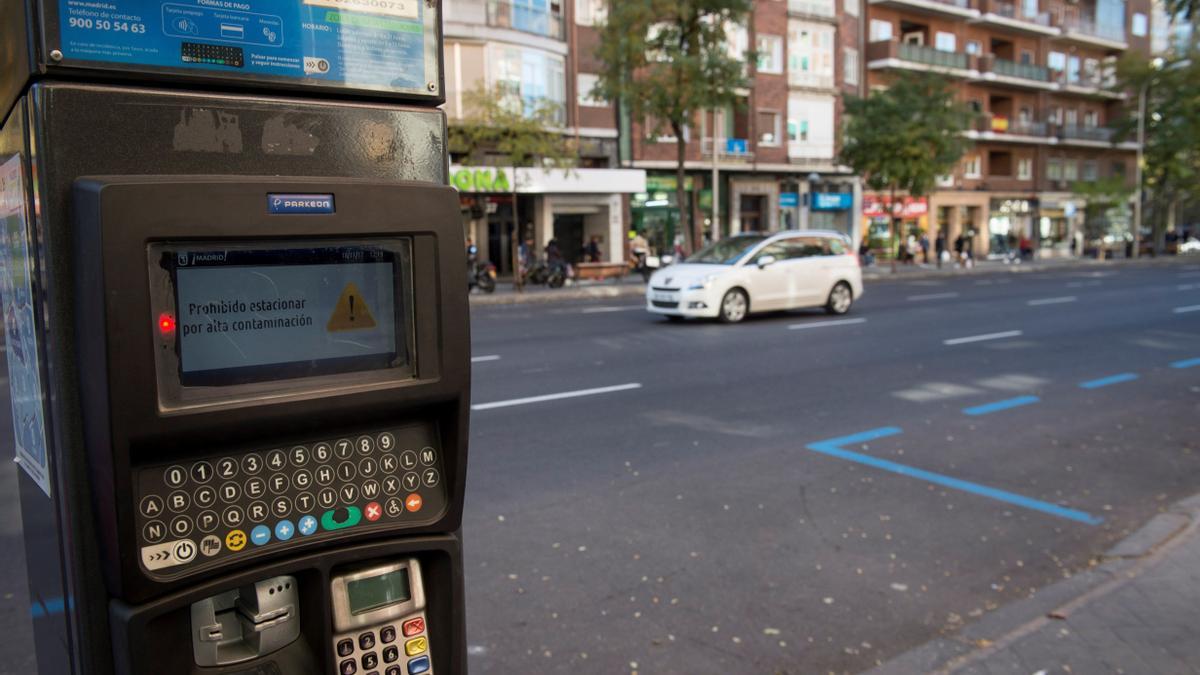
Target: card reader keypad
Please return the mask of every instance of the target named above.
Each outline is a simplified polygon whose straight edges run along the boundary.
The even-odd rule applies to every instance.
[[[433,675],[425,613],[419,613],[398,621],[362,629],[350,633],[334,636],[335,659],[338,675]]]
[[[336,535],[338,530],[395,527],[422,522],[441,512],[446,503],[443,461],[427,429],[409,427],[338,437],[144,468],[137,472],[136,527],[143,570],[161,575],[176,574],[181,566],[220,561],[264,548],[281,548],[308,538]]]

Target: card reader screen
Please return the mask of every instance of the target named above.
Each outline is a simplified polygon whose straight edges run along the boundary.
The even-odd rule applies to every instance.
[[[355,615],[365,613],[390,605],[411,600],[411,591],[408,570],[405,568],[380,575],[346,582],[346,591],[351,614]]]
[[[167,269],[174,288],[174,314],[165,311],[157,319],[166,344],[174,344],[178,358],[179,381],[182,386],[217,386],[398,367],[409,364],[406,334],[405,287],[409,278],[407,241],[363,243],[336,243],[300,247],[234,246],[160,246],[159,262]]]

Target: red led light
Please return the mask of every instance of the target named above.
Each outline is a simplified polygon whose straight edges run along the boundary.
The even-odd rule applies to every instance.
[[[173,332],[175,330],[176,324],[174,317],[165,313],[160,316],[158,324],[161,332],[165,334]]]

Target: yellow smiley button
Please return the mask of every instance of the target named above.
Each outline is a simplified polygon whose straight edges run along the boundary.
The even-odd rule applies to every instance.
[[[427,648],[427,637],[419,637],[408,640],[405,644],[405,652],[407,656],[414,656],[425,652]]]
[[[226,547],[231,551],[237,552],[241,550],[246,546],[247,540],[246,534],[241,530],[233,530],[228,533],[225,538]]]

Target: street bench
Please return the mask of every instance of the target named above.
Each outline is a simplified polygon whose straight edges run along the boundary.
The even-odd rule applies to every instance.
[[[575,265],[575,270],[576,278],[582,280],[590,279],[595,280],[602,280],[612,278],[619,278],[628,273],[629,269],[628,265],[622,262],[603,262],[601,263],[579,263]]]

